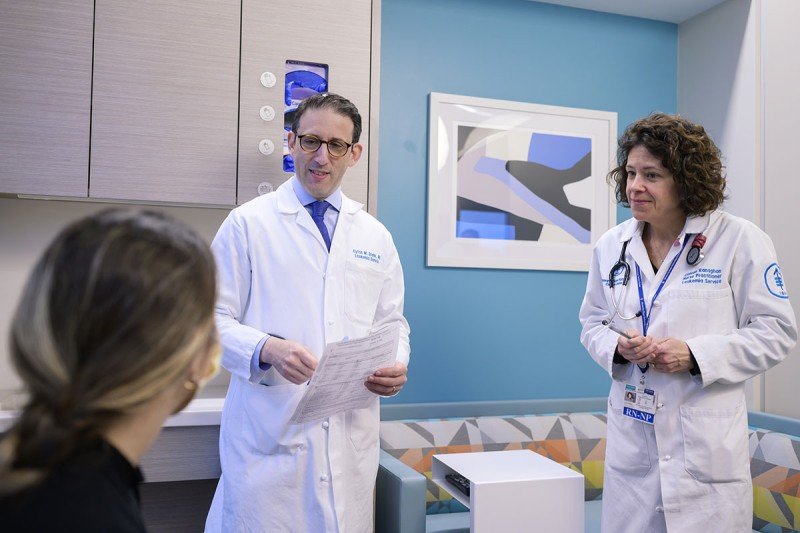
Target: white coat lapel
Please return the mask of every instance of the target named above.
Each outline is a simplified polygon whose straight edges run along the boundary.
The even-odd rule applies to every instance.
[[[620,238],[620,250],[625,241],[629,241],[627,251],[630,257],[625,259],[630,264],[631,274],[630,282],[633,284],[634,292],[636,291],[636,265],[638,264],[643,277],[649,280],[654,278],[655,274],[650,263],[649,257],[641,237],[641,233],[643,224],[634,219],[630,219]]]
[[[694,234],[705,233],[711,225],[719,219],[720,215],[720,211],[712,211],[714,212],[709,212],[702,216],[692,217],[688,218],[682,236],[686,234]]]
[[[325,242],[319,230],[307,210],[300,202],[295,194],[291,184],[291,179],[281,185],[276,192],[278,209],[281,214],[288,216],[294,215],[295,219],[295,223],[305,231],[322,246],[322,248],[327,250]]]
[[[338,250],[347,244],[347,238],[350,234],[350,229],[354,221],[355,214],[362,209],[363,204],[350,199],[342,193],[342,208],[338,218],[336,229],[332,240],[331,253],[342,253]]]
[[[327,251],[327,247],[318,227],[316,225],[310,215],[304,207],[301,205],[296,215],[296,223],[313,237],[319,243],[321,247]]]

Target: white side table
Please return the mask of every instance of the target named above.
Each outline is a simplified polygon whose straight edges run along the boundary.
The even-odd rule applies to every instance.
[[[494,452],[477,452],[434,455],[432,459],[432,479],[470,509],[470,529],[471,533],[518,532],[529,532],[534,531],[568,533],[584,533],[584,476],[531,450],[511,450]],[[470,480],[470,497],[466,496],[445,479],[445,475],[452,472],[459,473]]]

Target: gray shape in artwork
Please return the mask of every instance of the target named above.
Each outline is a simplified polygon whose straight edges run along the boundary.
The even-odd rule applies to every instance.
[[[457,141],[458,145],[457,150],[457,160],[461,158],[471,147],[477,144],[481,141],[495,134],[504,132],[505,130],[475,127],[459,125],[457,133]]]
[[[589,153],[570,168],[562,170],[554,169],[538,163],[527,161],[511,160],[506,163],[506,170],[535,195],[548,203],[573,220],[587,231],[591,229],[591,210],[570,204],[564,189],[565,185],[580,181],[591,175],[591,153]]]

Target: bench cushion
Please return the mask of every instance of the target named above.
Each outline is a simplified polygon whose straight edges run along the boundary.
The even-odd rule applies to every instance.
[[[429,531],[457,531],[468,526],[468,513],[461,513],[467,509],[431,481],[431,459],[434,454],[521,449],[530,449],[584,474],[586,485],[587,525],[599,525],[600,500],[603,483],[603,463],[605,452],[606,416],[600,412],[566,414],[537,414],[514,416],[455,417],[412,420],[388,420],[381,422],[381,446],[383,450],[423,476],[428,522]],[[763,413],[749,413],[751,425],[749,439],[754,498],[753,531],[776,533],[800,530],[800,437],[793,436],[800,428],[800,421]],[[432,516],[438,513],[452,513],[459,516]],[[466,407],[459,412],[470,412]]]
[[[756,429],[752,429],[750,435],[751,474],[753,479],[754,507],[754,529],[765,532],[795,530],[800,530],[800,438],[777,432]]]

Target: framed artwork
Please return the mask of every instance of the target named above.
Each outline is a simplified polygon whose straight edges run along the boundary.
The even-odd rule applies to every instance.
[[[614,192],[604,179],[614,163],[617,128],[617,113],[436,93],[430,94],[427,251],[427,266],[582,271],[588,271],[593,243],[616,222]]]

